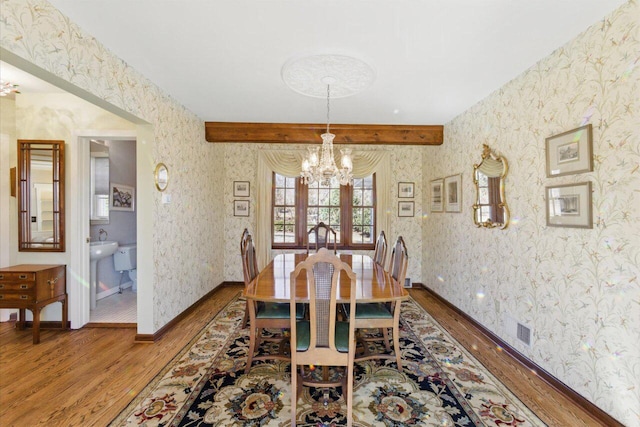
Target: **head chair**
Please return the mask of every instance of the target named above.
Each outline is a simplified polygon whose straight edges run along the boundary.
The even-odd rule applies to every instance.
[[[307,241],[307,255],[312,247],[317,251],[322,247],[329,248],[331,240],[331,235],[333,235],[333,244],[334,254],[337,253],[337,235],[335,231],[330,227],[322,222],[320,222],[315,226],[311,228],[308,232]],[[311,242],[313,236],[315,242]]]

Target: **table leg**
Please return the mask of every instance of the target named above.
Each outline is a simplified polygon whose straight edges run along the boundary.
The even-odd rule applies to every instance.
[[[25,309],[21,308],[20,310],[19,308],[19,316],[17,324],[17,329],[22,330],[25,328],[25,320],[26,316]]]
[[[37,306],[32,310],[33,316],[33,344],[38,344],[40,341],[40,315],[42,308]]]
[[[63,299],[61,300],[62,306],[62,329],[65,330],[68,328],[68,303],[67,294],[65,294]]]

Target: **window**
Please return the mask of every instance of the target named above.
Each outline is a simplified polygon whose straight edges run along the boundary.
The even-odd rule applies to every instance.
[[[272,223],[272,248],[306,248],[308,230],[320,222],[324,222],[336,231],[338,246],[343,249],[373,249],[375,244],[375,175],[353,180],[353,186],[342,186],[335,180],[328,186],[315,183],[308,186],[301,184],[299,178],[290,178],[274,173]]]

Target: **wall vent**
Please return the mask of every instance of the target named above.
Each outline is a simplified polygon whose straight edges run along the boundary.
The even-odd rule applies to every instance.
[[[517,338],[529,347],[531,344],[531,332],[530,328],[529,328],[524,325],[518,322],[517,327]]]
[[[527,325],[522,323],[518,320],[507,313],[503,313],[503,317],[505,332],[510,336],[524,344],[530,347],[532,346],[533,335],[533,331],[531,327]]]

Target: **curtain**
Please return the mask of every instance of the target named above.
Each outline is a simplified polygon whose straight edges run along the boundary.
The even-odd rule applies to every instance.
[[[271,260],[271,253],[272,231],[271,227],[272,211],[272,184],[273,172],[289,177],[299,177],[301,170],[301,162],[306,154],[306,150],[263,150],[258,153],[257,178],[257,197],[255,238],[258,266],[261,271]],[[390,154],[386,151],[362,151],[353,154],[353,174],[355,178],[361,178],[376,173],[376,194],[377,208],[376,227],[378,232],[384,230],[389,233],[391,222],[390,189],[391,175]]]

